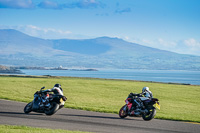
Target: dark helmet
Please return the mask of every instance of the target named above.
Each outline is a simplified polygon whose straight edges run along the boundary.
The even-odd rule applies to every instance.
[[[54,87],[58,87],[61,88],[61,85],[59,84],[55,84]]]

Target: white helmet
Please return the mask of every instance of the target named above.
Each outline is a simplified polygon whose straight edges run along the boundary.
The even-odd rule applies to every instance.
[[[142,89],[142,93],[146,92],[144,91],[149,91],[149,87],[145,87]]]

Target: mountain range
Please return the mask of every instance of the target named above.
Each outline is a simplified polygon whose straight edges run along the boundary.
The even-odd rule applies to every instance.
[[[74,67],[97,68],[102,68],[125,69],[141,69],[164,70],[200,70],[200,56],[180,54],[172,52],[149,47],[134,43],[128,42],[118,38],[102,37],[91,39],[80,39],[75,40],[71,39],[44,39],[30,36],[16,30],[10,29],[0,29],[0,65],[25,66],[56,67],[61,65],[64,67]]]

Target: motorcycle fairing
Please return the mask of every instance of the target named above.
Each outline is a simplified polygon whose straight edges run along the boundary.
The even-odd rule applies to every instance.
[[[133,100],[131,98],[127,98],[125,101],[127,105],[129,110],[131,109],[132,105],[133,104],[129,101]]]
[[[33,100],[33,104],[32,109],[33,111],[37,111],[39,108],[39,104],[40,100],[38,98],[37,100]]]

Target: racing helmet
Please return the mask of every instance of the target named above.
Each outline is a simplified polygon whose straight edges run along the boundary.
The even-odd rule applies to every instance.
[[[54,87],[58,87],[61,88],[61,85],[59,84],[55,84]]]
[[[149,87],[145,87],[142,89],[142,93],[147,92],[145,91],[149,91]]]

